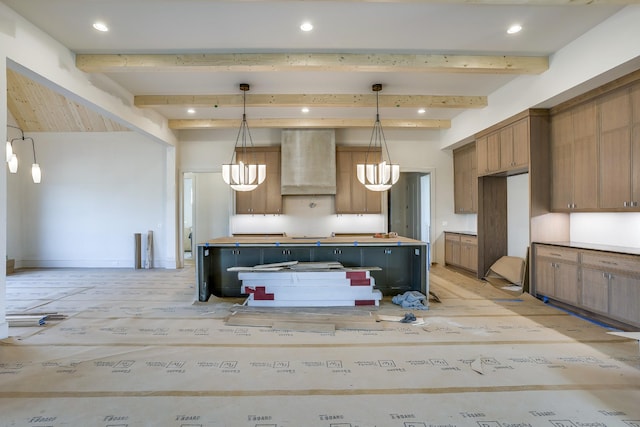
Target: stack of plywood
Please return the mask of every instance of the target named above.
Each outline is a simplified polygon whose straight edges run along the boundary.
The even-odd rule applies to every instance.
[[[242,292],[250,295],[246,304],[252,306],[305,307],[340,306],[373,305],[377,306],[382,298],[382,293],[374,288],[375,282],[369,271],[365,269],[353,269],[343,268],[338,270],[334,269],[321,270],[287,269],[275,271],[239,271],[239,278],[242,282]]]

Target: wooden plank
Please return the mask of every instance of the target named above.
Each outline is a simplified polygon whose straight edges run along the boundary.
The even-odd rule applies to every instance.
[[[373,72],[446,72],[459,73],[540,74],[549,69],[548,57],[451,55],[441,54],[391,54],[299,53],[254,53],[200,54],[76,54],[76,66],[82,71],[96,73],[139,72],[159,71],[166,72],[187,71],[210,72],[261,72],[294,71]]]
[[[247,119],[249,128],[371,128],[373,125],[373,119]],[[237,129],[240,125],[240,119],[174,119],[169,121],[169,128],[175,130],[198,129],[209,129],[232,128]],[[382,119],[381,121],[383,128],[432,129],[437,130],[450,128],[451,124],[450,120],[437,119],[415,120],[389,119]]]
[[[246,106],[253,107],[335,107],[339,108],[364,107],[376,107],[376,95],[352,94],[246,94]],[[379,107],[384,108],[388,107],[401,108],[485,108],[488,104],[486,96],[449,96],[427,95],[379,95]],[[139,107],[180,106],[203,107],[243,107],[243,95],[139,95],[134,97],[134,104]]]

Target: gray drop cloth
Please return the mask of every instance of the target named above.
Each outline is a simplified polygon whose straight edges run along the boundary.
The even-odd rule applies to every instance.
[[[421,310],[428,310],[428,307],[422,302],[426,300],[426,296],[421,293],[417,291],[408,291],[403,294],[398,294],[392,298],[392,302],[405,308],[409,308]]]

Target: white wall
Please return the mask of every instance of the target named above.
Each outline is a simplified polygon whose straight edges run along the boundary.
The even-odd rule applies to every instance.
[[[507,178],[507,217],[508,251],[507,255],[517,257],[526,258],[527,248],[529,245],[529,174],[520,174],[522,175],[511,176]]]
[[[570,215],[570,239],[575,242],[619,246],[634,248],[640,248],[640,213],[574,213]]]
[[[134,132],[112,133],[31,133],[36,145],[37,158],[42,170],[42,184],[33,184],[30,177],[31,147],[26,143],[15,144],[21,161],[17,174],[9,174],[8,213],[8,253],[15,258],[17,267],[134,267],[134,233],[146,234],[151,229],[154,233],[154,255],[156,267],[175,267],[175,257],[167,247],[168,238],[174,244],[171,233],[174,228],[171,224],[167,228],[167,201],[171,201],[171,189],[167,187],[165,178],[168,174],[166,161],[168,148]]]

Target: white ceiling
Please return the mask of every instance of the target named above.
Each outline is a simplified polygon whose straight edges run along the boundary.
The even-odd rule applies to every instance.
[[[553,0],[520,1],[489,1],[498,4],[472,4],[465,0],[433,1],[316,1],[294,0],[283,1],[149,0],[3,0],[7,5],[77,54],[98,53],[339,53],[450,54],[514,56],[549,56],[624,7],[607,1],[586,5],[549,5]],[[413,95],[487,95],[517,76],[510,74],[496,74],[309,71],[251,72],[198,72],[181,70],[169,72],[121,72],[105,74],[134,95],[239,94],[239,83],[251,83],[251,94],[371,94],[372,83],[383,83],[382,94]],[[298,108],[253,107],[246,112],[249,118],[373,118],[374,111],[368,108],[314,108],[304,117]],[[219,118],[239,118],[241,107],[202,107],[193,115],[188,114],[185,106],[153,107],[168,119]],[[379,110],[382,118],[449,119],[460,113],[460,109],[430,109],[420,116],[414,108],[387,108]],[[91,25],[99,19],[111,27],[108,33],[97,32]],[[508,35],[505,30],[513,23],[520,23],[524,28],[518,35]],[[305,19],[313,23],[315,29],[309,33],[300,32],[299,26]]]

